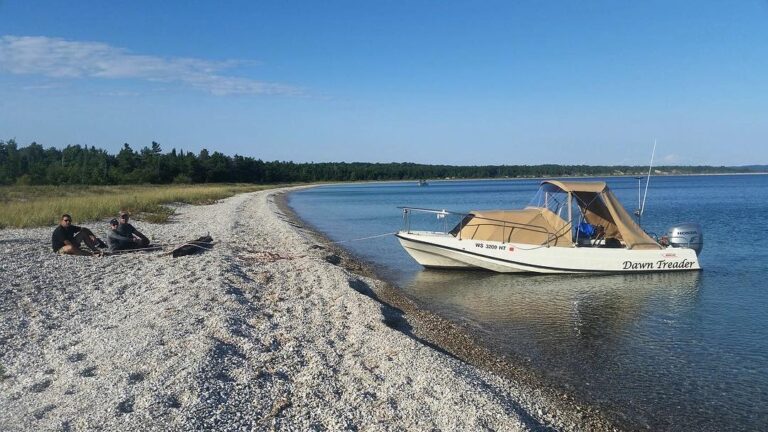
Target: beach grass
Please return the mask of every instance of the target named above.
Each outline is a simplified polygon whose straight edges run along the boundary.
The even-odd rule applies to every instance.
[[[167,221],[174,211],[166,205],[171,203],[208,204],[236,194],[278,187],[277,185],[229,184],[207,184],[203,185],[147,185],[111,186],[0,186],[0,228],[23,228],[56,225],[62,214],[66,213],[72,216],[76,224],[116,217],[120,211],[129,211],[135,219],[158,223]]]

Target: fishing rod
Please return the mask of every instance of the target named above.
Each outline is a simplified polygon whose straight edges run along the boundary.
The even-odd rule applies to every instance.
[[[216,242],[199,242],[196,240],[186,242],[177,244],[169,243],[161,243],[153,244],[147,247],[135,248],[121,249],[110,252],[107,253],[110,255],[117,255],[135,252],[149,252],[162,250],[171,246],[172,250],[168,254],[181,247],[186,246],[191,246],[207,250],[211,249]]]
[[[637,214],[638,216],[638,225],[641,225],[642,218],[644,211],[648,188],[652,169],[655,152],[658,140],[654,139],[654,144],[650,163],[646,181],[645,190],[643,196],[642,203]],[[639,190],[638,188],[638,194]],[[639,198],[639,193],[638,197]]]
[[[109,255],[113,255],[129,253],[133,252],[146,251],[152,251],[161,250],[165,245],[154,245],[146,247],[141,248],[137,248],[121,249],[108,252]]]
[[[637,188],[638,192],[637,196],[638,200],[638,205],[635,210],[634,214],[637,219],[638,224],[640,223],[639,216],[640,216],[641,202],[641,198],[642,194],[641,189],[641,180],[644,178],[641,176],[636,176],[634,177],[637,181]]]

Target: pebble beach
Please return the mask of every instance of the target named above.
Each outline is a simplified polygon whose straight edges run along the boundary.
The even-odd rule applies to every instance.
[[[213,250],[175,259],[160,251],[98,257],[59,256],[51,252],[50,237],[53,227],[0,230],[0,430],[245,430],[379,430],[512,431],[537,430],[613,430],[610,423],[564,396],[537,386],[535,381],[477,347],[458,329],[419,308],[342,251],[324,241],[292,216],[282,201],[289,188],[238,195],[207,206],[180,205],[169,224],[134,223],[156,243],[177,244],[208,234],[216,241]],[[107,223],[80,223],[74,214],[75,222],[103,237]]]

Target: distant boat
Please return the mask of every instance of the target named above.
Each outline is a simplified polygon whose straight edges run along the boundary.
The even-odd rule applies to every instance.
[[[467,214],[439,210],[403,208],[405,229],[395,234],[405,249],[421,266],[437,268],[481,268],[498,272],[581,273],[700,270],[698,257],[703,245],[702,229],[696,224],[684,224],[672,227],[666,236],[659,240],[654,239],[635,223],[604,182],[569,182],[549,180],[542,182],[534,203],[522,210],[473,211]],[[444,227],[442,231],[419,231],[411,229],[411,216],[416,213],[433,213]],[[458,217],[460,221],[452,230],[447,223],[448,216]]]
[[[418,185],[421,186],[428,186],[428,182],[426,180],[422,179],[421,178],[418,182]]]

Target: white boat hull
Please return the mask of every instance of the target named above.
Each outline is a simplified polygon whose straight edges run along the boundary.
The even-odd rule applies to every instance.
[[[698,259],[694,249],[669,247],[659,250],[632,250],[624,248],[580,247],[550,247],[525,244],[460,239],[450,234],[424,231],[402,231],[396,234],[402,246],[422,266],[432,268],[480,268],[503,273],[529,272],[544,273],[609,273],[701,270]]]

